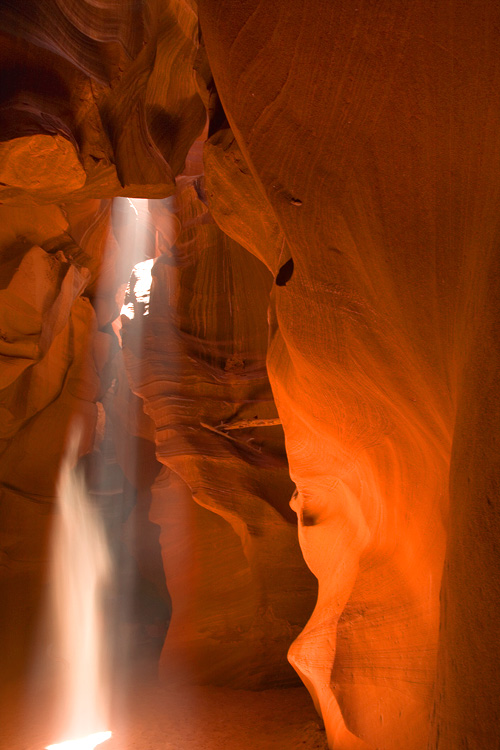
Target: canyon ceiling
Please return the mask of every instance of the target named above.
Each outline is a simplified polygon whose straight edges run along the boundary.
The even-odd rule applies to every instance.
[[[137,541],[130,543],[142,574],[162,594],[163,570],[172,604],[172,619],[159,661],[163,679],[250,689],[304,683],[324,721],[331,750],[494,750],[500,736],[500,98],[500,5],[492,0],[358,0],[144,0],[39,0],[22,3],[6,0],[0,5],[1,60],[0,115],[0,544],[1,646],[6,686],[25,674],[46,579],[47,550],[59,468],[75,417],[83,428],[82,454],[101,454],[111,434],[119,470],[136,492]],[[140,298],[129,285],[131,312],[116,338],[117,292],[127,279],[124,231],[113,197],[151,198],[147,257],[156,261],[139,267],[151,274],[150,298]],[[159,540],[163,564],[150,551]]]

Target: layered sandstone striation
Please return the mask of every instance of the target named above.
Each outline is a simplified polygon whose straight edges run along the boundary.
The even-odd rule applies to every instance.
[[[0,158],[0,201],[49,203],[119,195],[161,197],[173,191],[175,175],[181,170],[189,147],[205,126],[205,110],[198,94],[194,67],[197,51],[198,24],[194,6],[186,0],[122,4],[113,0],[98,4],[71,0],[41,0],[30,4],[4,3],[0,11],[1,45]]]
[[[295,677],[285,659],[289,644],[300,631],[313,605],[316,586],[302,559],[297,541],[295,518],[288,505],[293,489],[288,473],[281,425],[276,411],[265,366],[267,343],[267,304],[272,278],[264,265],[218,229],[205,204],[203,176],[179,177],[176,196],[152,207],[162,253],[152,268],[144,263],[136,267],[132,287],[140,290],[130,304],[129,318],[122,317],[125,360],[133,390],[143,398],[145,410],[155,424],[158,459],[167,467],[153,489],[152,519],[160,524],[165,573],[174,609],[160,664],[164,679],[252,688],[292,683]],[[152,285],[150,300],[144,300],[148,283]]]
[[[9,0],[0,9],[2,77],[0,114],[0,533],[2,601],[6,603],[0,638],[7,675],[26,654],[40,595],[53,496],[70,423],[78,414],[84,426],[83,452],[104,436],[135,495],[136,540],[130,519],[124,535],[146,579],[167,599],[158,558],[158,525],[164,572],[174,611],[159,665],[167,681],[253,688],[293,682],[286,652],[323,717],[331,750],[488,750],[500,736],[498,494],[499,279],[498,224],[500,197],[498,7],[494,2],[357,2],[214,0],[131,3],[46,0],[20,5]],[[109,197],[158,197],[150,203],[149,253],[129,257],[124,247],[132,225],[119,205],[111,213]],[[111,324],[117,315],[116,292],[125,280],[132,258],[136,268],[126,296],[122,329],[124,362]]]
[[[260,257],[276,275],[268,365],[278,411],[283,423],[304,557],[319,580],[318,606],[289,654],[323,714],[332,748],[425,748],[433,713],[430,747],[488,747],[498,735],[497,686],[498,631],[496,621],[498,557],[492,545],[498,525],[498,504],[493,499],[498,483],[492,421],[497,409],[498,347],[490,335],[498,320],[498,168],[498,107],[489,94],[500,74],[494,50],[499,18],[495,4],[481,1],[477,6],[391,3],[366,4],[305,2],[299,10],[289,3],[217,3],[200,1],[200,19],[205,46],[218,93],[234,136],[218,131],[206,145],[207,190],[213,214],[223,229]],[[439,595],[448,529],[450,537],[440,611]],[[448,489],[451,454],[451,498]]]
[[[2,652],[4,656],[4,678],[16,669],[20,660],[31,658],[29,647],[41,590],[44,586],[44,573],[53,503],[59,470],[71,425],[77,422],[82,432],[82,453],[92,449],[97,421],[97,402],[101,395],[101,376],[112,346],[112,337],[105,329],[110,278],[96,291],[96,284],[103,268],[105,254],[109,262],[115,248],[109,235],[110,201],[93,200],[75,206],[25,207],[1,207],[0,372],[0,397],[1,587],[5,615],[2,619]]]

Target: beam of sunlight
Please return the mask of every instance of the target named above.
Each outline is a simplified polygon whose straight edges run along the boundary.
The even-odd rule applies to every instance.
[[[125,293],[124,302],[121,309],[121,315],[124,315],[131,320],[143,317],[149,314],[149,306],[152,281],[152,270],[155,259],[149,259],[135,265],[131,273],[130,280]]]
[[[117,541],[122,529],[113,524],[117,511],[100,514],[93,499],[100,498],[106,486],[106,477],[102,466],[97,462],[93,469],[91,490],[87,490],[83,476],[73,468],[77,464],[79,436],[75,431],[70,440],[67,454],[62,464],[58,489],[58,512],[54,526],[53,546],[50,572],[53,595],[52,608],[55,627],[54,661],[59,665],[57,707],[60,742],[45,746],[49,750],[92,750],[112,736],[109,727],[111,695],[111,665],[115,673],[125,665],[115,662],[129,658],[122,641],[127,639],[124,629],[131,592],[131,584],[119,563],[120,551]],[[120,248],[117,264],[117,278],[122,290],[116,300],[122,315],[141,335],[143,318],[148,315],[155,249],[155,236],[150,217],[147,200],[117,199],[114,203],[113,229]],[[120,646],[109,640],[111,628],[119,628]],[[129,474],[134,475],[136,458],[132,455],[128,466]],[[112,325],[119,338],[121,332],[118,317],[118,326]],[[94,447],[94,452],[99,456],[102,447]],[[112,557],[116,561],[113,572]],[[113,601],[113,612],[108,611]],[[121,688],[115,684],[115,693]],[[107,539],[104,523],[106,517]],[[112,572],[117,574],[112,582]]]
[[[118,280],[120,285],[116,297],[116,301],[121,314],[130,320],[134,319],[138,320],[148,314],[149,296],[152,279],[151,274],[155,253],[155,236],[148,207],[149,201],[145,199],[115,198],[113,204],[113,229],[120,248],[120,263],[118,269]],[[121,316],[111,323],[121,345],[122,341],[122,327]]]
[[[100,732],[89,735],[85,737],[47,746],[45,750],[92,750],[100,744],[111,738],[112,734],[109,730],[105,732]]]
[[[89,750],[109,737],[107,732],[97,731],[107,724],[110,693],[109,676],[103,653],[104,623],[103,594],[111,579],[111,562],[103,526],[96,509],[89,500],[82,476],[76,473],[73,467],[76,461],[79,438],[74,434],[62,466],[58,489],[58,513],[54,527],[53,548],[51,570],[53,589],[53,603],[57,637],[56,646],[63,669],[60,688],[60,705],[67,737],[86,737],[80,740],[72,740],[56,747]]]

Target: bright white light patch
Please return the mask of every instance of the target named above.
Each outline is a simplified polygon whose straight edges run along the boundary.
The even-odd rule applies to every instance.
[[[152,284],[152,271],[155,259],[149,259],[136,264],[132,271],[125,295],[124,302],[120,314],[124,315],[130,319],[145,317],[149,312],[150,295]]]
[[[138,213],[137,209],[132,200],[128,198],[128,200],[127,198],[129,204],[132,208],[134,211],[136,215],[136,217],[138,217]]]
[[[83,738],[65,741],[64,742],[47,746],[45,750],[94,750],[95,747],[109,739],[112,735],[112,731],[107,731],[105,732],[100,732],[89,735]]]

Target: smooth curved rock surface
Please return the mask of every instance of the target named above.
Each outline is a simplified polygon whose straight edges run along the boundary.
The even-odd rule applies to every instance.
[[[0,104],[0,200],[11,203],[30,202],[48,203],[118,195],[160,197],[173,192],[175,175],[180,172],[192,143],[203,129],[206,117],[204,107],[198,93],[194,66],[198,48],[198,24],[194,7],[185,0],[174,0],[164,3],[82,3],[71,0],[42,0],[34,3],[5,2],[0,11],[2,35],[0,58],[2,64]]]
[[[266,308],[272,279],[264,265],[223,234],[212,220],[203,201],[203,178],[182,177],[175,197],[156,207],[152,215],[160,233],[171,222],[181,230],[173,245],[172,223],[160,243],[165,251],[152,268],[153,282],[149,304],[136,300],[130,303],[136,314],[131,320],[122,316],[125,360],[134,391],[144,399],[145,409],[156,425],[157,458],[172,472],[164,474],[163,487],[153,487],[152,519],[160,525],[167,584],[172,597],[173,614],[160,665],[163,678],[250,688],[293,683],[294,676],[285,660],[288,645],[301,628],[313,606],[315,584],[300,556],[293,513],[288,504],[293,491],[284,454],[283,438],[265,367],[267,340]]]
[[[469,404],[467,390],[496,381],[497,345],[475,349],[498,315],[497,295],[488,279],[498,276],[498,107],[487,92],[498,83],[500,69],[494,51],[499,17],[495,4],[370,3],[303,3],[299,11],[288,3],[217,3],[200,0],[200,19],[206,50],[219,96],[239,147],[224,148],[219,133],[208,142],[206,157],[209,202],[217,222],[252,251],[270,245],[259,205],[265,197],[291,253],[283,266],[277,242],[269,267],[282,269],[272,296],[274,310],[268,364],[277,406],[284,427],[304,557],[320,581],[316,611],[289,653],[325,718],[332,748],[426,748],[431,712],[436,713],[429,747],[489,746],[498,735],[498,714],[481,690],[496,698],[494,668],[483,649],[497,653],[498,630],[489,613],[498,599],[498,559],[490,544],[499,513],[486,500],[496,485],[496,460],[485,470],[487,449],[472,449],[469,427],[481,423],[485,443],[491,440],[489,413],[496,413],[497,397],[489,385],[479,412]],[[442,603],[440,636],[439,594],[448,525],[451,530]],[[259,196],[241,214],[238,198],[246,192]],[[471,674],[481,651],[479,674],[484,678],[482,690]],[[464,450],[475,468],[465,482]],[[436,702],[433,708],[438,635],[440,640]],[[448,512],[448,479],[452,441],[451,506]]]
[[[500,199],[498,8],[494,0],[318,2],[200,0],[199,11],[191,0],[138,3],[6,0],[0,11],[0,321],[0,449],[2,581],[4,677],[28,654],[40,594],[54,486],[71,418],[80,413],[86,426],[85,452],[102,432],[100,400],[111,396],[118,459],[138,493],[141,542],[135,550],[148,580],[160,583],[158,565],[149,563],[145,549],[156,533],[146,514],[161,527],[164,566],[175,612],[160,664],[164,675],[183,681],[255,687],[293,680],[284,652],[295,637],[289,656],[324,716],[331,749],[404,750],[490,750],[500,737],[499,692],[498,415],[499,369],[498,221]],[[120,372],[110,393],[116,344],[110,328],[126,263],[110,234],[109,196],[158,197],[148,244],[162,257],[149,264],[153,293],[130,287],[124,335],[129,379],[151,417],[146,418]],[[320,582],[314,613],[315,584],[301,556]],[[129,457],[137,451],[143,468],[136,472]],[[199,161],[204,138],[205,179]]]
[[[69,430],[76,419],[83,431],[81,450],[84,454],[92,448],[97,418],[97,401],[101,395],[101,378],[110,347],[110,335],[101,329],[91,299],[98,299],[95,289],[105,255],[109,253],[109,202],[90,201],[76,209],[62,206],[36,207],[0,207],[1,286],[0,293],[0,479],[1,593],[3,610],[8,616],[2,617],[0,642],[3,666],[2,683],[30,661],[38,608],[46,586],[45,571],[55,491],[61,460],[65,453]],[[101,289],[101,300],[107,292],[105,283]],[[85,230],[80,237],[80,225],[85,224]]]

